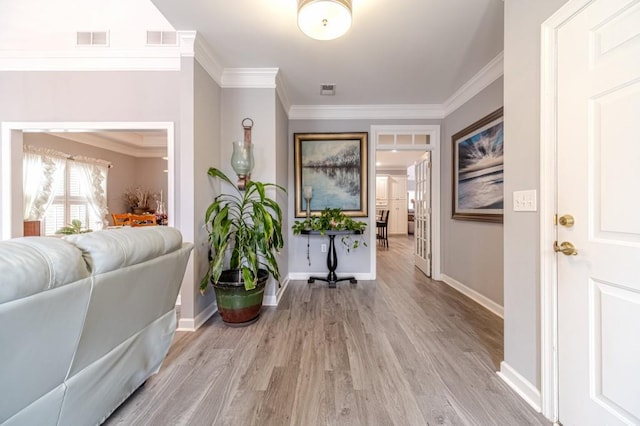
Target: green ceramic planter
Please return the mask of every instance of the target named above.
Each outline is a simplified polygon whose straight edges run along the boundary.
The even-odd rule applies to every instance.
[[[267,271],[261,269],[258,274],[258,278],[255,289],[249,291],[245,290],[243,281],[237,282],[239,274],[237,270],[227,270],[223,271],[218,282],[212,284],[215,290],[218,310],[223,321],[228,325],[239,326],[251,324],[257,320],[262,306],[265,286],[269,275]]]

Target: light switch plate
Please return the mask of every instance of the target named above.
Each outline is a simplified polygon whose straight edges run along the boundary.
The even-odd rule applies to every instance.
[[[525,190],[521,191],[513,191],[513,211],[537,211],[537,190]]]

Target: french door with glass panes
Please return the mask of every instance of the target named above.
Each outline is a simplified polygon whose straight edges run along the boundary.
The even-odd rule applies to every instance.
[[[429,277],[431,277],[431,176],[431,152],[426,152],[415,166],[415,177],[416,181],[415,200],[414,228],[415,244],[414,251],[415,265]]]

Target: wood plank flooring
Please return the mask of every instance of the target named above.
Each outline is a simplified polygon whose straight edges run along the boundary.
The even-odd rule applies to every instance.
[[[104,424],[111,425],[488,425],[550,425],[548,421],[534,411],[500,380],[495,372],[502,358],[502,320],[446,285],[429,279],[414,267],[412,259],[412,237],[390,237],[389,249],[379,247],[377,280],[356,283],[340,282],[337,289],[330,289],[322,282],[292,281],[277,308],[263,308],[259,322],[245,328],[231,328],[224,325],[217,314],[195,333],[178,332],[161,371],[128,399]]]

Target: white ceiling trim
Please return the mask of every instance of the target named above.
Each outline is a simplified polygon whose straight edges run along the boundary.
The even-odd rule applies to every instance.
[[[91,47],[79,49],[75,51],[0,51],[0,71],[112,71],[145,71],[152,70],[175,71],[180,69],[179,51],[176,46],[163,48],[154,47],[147,50],[113,50],[103,47]]]
[[[294,120],[344,120],[367,119],[440,119],[444,118],[444,111],[441,105],[437,104],[417,104],[415,105],[348,105],[344,106],[338,105],[292,105],[289,111],[289,119]]]
[[[276,88],[276,78],[279,68],[225,68],[222,77],[222,82],[221,87],[226,88]]]
[[[180,57],[195,57],[195,45],[197,33],[194,31],[180,31],[178,33],[180,53]]]
[[[286,87],[283,81],[280,72],[276,76],[276,92],[282,104],[286,114],[288,115],[291,107],[291,104],[287,94]]]
[[[224,69],[212,52],[208,44],[203,37],[199,36],[196,33],[194,44],[194,54],[196,59],[205,70],[218,85],[222,87],[222,77]]]
[[[501,52],[486,65],[475,75],[461,87],[448,99],[442,105],[445,111],[446,117],[471,99],[492,83],[503,75],[504,71],[504,52]]]

